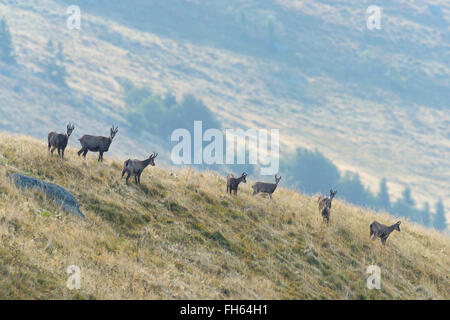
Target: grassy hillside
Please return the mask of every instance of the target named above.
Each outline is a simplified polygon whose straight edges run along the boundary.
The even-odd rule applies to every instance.
[[[78,124],[75,136],[87,132],[105,135],[112,122],[120,124],[122,143],[117,146],[130,145],[139,153],[139,144],[147,145],[155,139],[133,137],[133,130],[125,131],[125,126],[134,127],[124,118],[127,110],[119,79],[127,78],[137,85],[150,87],[156,93],[174,92],[177,98],[188,92],[203,100],[226,127],[280,128],[281,142],[287,148],[304,147],[319,150],[344,170],[359,172],[365,185],[376,191],[381,178],[387,177],[393,197],[399,197],[405,185],[410,186],[418,202],[428,201],[433,204],[439,196],[450,207],[448,188],[450,160],[448,97],[449,88],[448,30],[449,4],[445,1],[432,1],[441,14],[432,12],[426,3],[380,1],[383,11],[382,31],[367,31],[365,10],[372,2],[336,1],[307,2],[278,0],[264,2],[252,0],[240,1],[132,1],[131,5],[122,1],[94,2],[86,1],[19,0],[0,4],[0,11],[8,20],[20,68],[0,75],[0,125],[8,131],[42,137],[50,130],[61,130],[69,120]],[[47,40],[63,43],[66,54],[69,92],[63,92],[38,76]],[[82,29],[78,31],[66,29],[66,9],[69,4],[79,4],[82,11]],[[116,155],[128,154],[126,149],[113,148]]]
[[[0,290],[0,298],[161,299],[339,299],[449,299],[450,240],[447,236],[403,221],[400,231],[392,234],[385,249],[380,243],[368,240],[369,224],[375,219],[383,223],[395,222],[389,216],[367,212],[336,200],[333,208],[330,227],[324,226],[317,211],[317,200],[283,188],[276,191],[273,200],[260,196],[252,197],[250,187],[253,181],[244,185],[237,197],[226,195],[224,178],[211,173],[202,173],[187,169],[171,171],[156,167],[143,172],[142,186],[126,185],[120,178],[122,161],[108,159],[100,165],[92,155],[86,162],[78,158],[72,148],[66,152],[67,160],[61,161],[47,155],[45,143],[28,137],[0,134]],[[63,212],[38,192],[20,191],[6,177],[9,172],[19,172],[60,184],[76,196],[87,219],[82,221]],[[372,264],[378,265],[382,271],[381,290],[367,290],[365,269]],[[71,265],[80,266],[82,274],[81,290],[72,291],[66,289],[66,268]]]

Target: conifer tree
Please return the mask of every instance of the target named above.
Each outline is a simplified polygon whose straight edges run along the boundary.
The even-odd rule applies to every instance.
[[[0,61],[11,64],[15,64],[16,62],[15,56],[14,53],[14,49],[11,36],[10,31],[5,18],[0,19]]]
[[[388,211],[391,209],[390,197],[388,192],[387,181],[385,178],[383,178],[380,183],[380,190],[378,194],[378,207],[383,210]]]
[[[439,200],[436,206],[436,210],[433,221],[433,226],[436,230],[441,231],[445,230],[447,228],[447,224],[445,214],[444,208],[442,200]]]
[[[68,74],[66,68],[64,64],[66,60],[63,47],[59,42],[56,48],[52,40],[49,40],[46,46],[47,57],[42,64],[46,78],[51,81],[60,86],[66,86],[66,82],[65,80]]]

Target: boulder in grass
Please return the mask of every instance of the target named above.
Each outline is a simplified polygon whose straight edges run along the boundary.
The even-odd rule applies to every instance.
[[[35,189],[39,190],[43,192],[58,205],[65,211],[67,212],[85,219],[85,216],[81,213],[79,205],[77,201],[72,194],[63,188],[55,184],[46,182],[39,179],[34,178],[23,175],[19,173],[14,173],[9,176],[18,188]]]

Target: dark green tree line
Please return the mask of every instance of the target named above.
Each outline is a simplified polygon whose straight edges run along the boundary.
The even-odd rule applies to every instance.
[[[349,202],[360,206],[369,207],[379,211],[386,211],[398,216],[404,217],[428,227],[433,227],[440,231],[446,230],[447,226],[444,207],[441,200],[437,203],[435,213],[432,215],[429,203],[425,203],[421,209],[417,208],[409,187],[405,188],[401,197],[394,202],[390,198],[387,183],[387,179],[383,178],[380,183],[379,191],[376,195],[368,189],[364,187],[358,174],[350,173],[341,174],[338,168],[328,159],[318,151],[313,152],[305,149],[299,148],[295,153],[284,156],[281,161],[280,166],[283,175],[287,177],[287,181],[289,185],[294,186],[301,192],[309,194],[315,194],[317,193],[328,194],[330,188],[338,189],[338,196]]]

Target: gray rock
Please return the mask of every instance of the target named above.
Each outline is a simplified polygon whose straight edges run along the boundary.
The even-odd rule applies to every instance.
[[[55,184],[42,181],[42,180],[30,177],[17,173],[12,173],[9,177],[15,184],[19,188],[35,189],[39,190],[43,192],[50,198],[58,204],[63,210],[67,212],[85,219],[85,216],[81,213],[79,205],[77,201],[72,194],[63,188]]]

